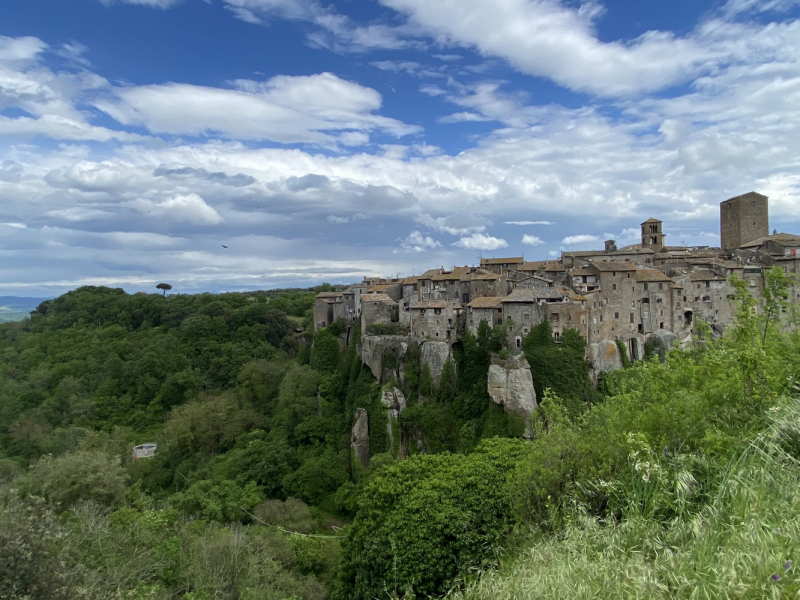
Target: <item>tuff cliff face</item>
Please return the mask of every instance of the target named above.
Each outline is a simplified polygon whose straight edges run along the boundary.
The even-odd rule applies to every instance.
[[[538,406],[529,363],[523,356],[519,355],[505,359],[493,356],[488,375],[488,392],[493,401],[502,406],[507,413],[525,418],[526,431],[523,437],[532,438],[531,414]]]
[[[398,424],[400,415],[406,407],[406,399],[401,390],[395,387],[384,389],[381,398],[381,402],[387,409],[387,422],[386,424],[390,450],[393,455],[397,458],[400,454],[401,448],[401,443]]]
[[[370,462],[369,427],[367,410],[358,407],[355,414],[351,430],[351,448],[357,461],[365,468],[369,466]]]
[[[421,360],[423,364],[427,364],[430,370],[434,385],[439,385],[444,365],[451,357],[450,343],[446,342],[426,341],[422,345]]]
[[[402,362],[408,347],[409,342],[413,343],[411,339],[405,336],[374,336],[366,335],[362,337],[358,350],[359,355],[362,361],[370,370],[373,376],[379,381],[385,380],[383,362],[384,354],[388,351],[394,353],[397,365],[402,366]],[[393,376],[400,378],[400,374],[395,366]]]

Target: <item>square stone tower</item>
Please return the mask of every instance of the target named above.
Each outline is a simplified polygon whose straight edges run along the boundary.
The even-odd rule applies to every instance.
[[[641,224],[641,243],[643,248],[650,248],[657,252],[661,250],[665,244],[665,235],[662,229],[662,221],[652,218],[651,218]]]
[[[768,197],[755,192],[751,192],[723,201],[720,205],[720,225],[721,245],[722,249],[730,250],[738,248],[747,243],[769,235],[768,214]]]

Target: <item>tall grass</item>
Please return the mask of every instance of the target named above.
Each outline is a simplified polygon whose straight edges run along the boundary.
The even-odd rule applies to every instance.
[[[800,598],[800,402],[788,401],[783,407],[772,409],[770,425],[722,470],[708,471],[711,481],[696,481],[685,471],[666,464],[652,477],[661,477],[662,489],[671,490],[667,502],[688,494],[696,487],[715,488],[710,501],[697,511],[680,511],[668,521],[653,518],[653,510],[643,510],[652,500],[652,487],[642,486],[642,498],[626,497],[621,518],[606,522],[591,517],[577,505],[560,534],[540,537],[536,543],[500,572],[487,572],[478,581],[451,595],[452,600],[595,599],[599,598],[634,599],[686,598],[691,600],[773,598]]]

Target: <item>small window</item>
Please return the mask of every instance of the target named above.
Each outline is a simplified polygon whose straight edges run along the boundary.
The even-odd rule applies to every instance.
[[[612,290],[616,290],[617,288],[617,284],[612,284]]]
[[[663,290],[663,283],[659,283],[658,286],[658,288],[659,290]]]
[[[695,297],[694,300],[695,302],[699,302],[700,301],[700,297]]]
[[[656,303],[662,303],[662,299],[661,298],[657,298],[656,301]]]
[[[616,277],[616,273],[614,270],[612,273],[613,278],[614,277]]]
[[[441,309],[439,308],[435,308],[434,310],[434,314],[436,315],[440,315],[441,313]]]
[[[644,291],[648,291],[649,287],[648,283],[646,282],[644,283],[643,284],[643,289]]]
[[[630,313],[630,323],[634,323],[634,313]]]
[[[705,283],[705,287],[708,288],[710,287],[710,281],[706,281]]]
[[[619,312],[615,312],[615,319],[619,319]]]

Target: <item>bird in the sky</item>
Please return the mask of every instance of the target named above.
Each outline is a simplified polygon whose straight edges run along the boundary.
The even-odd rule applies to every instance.
[[[222,245],[222,247],[227,249],[228,247],[229,246]]]

